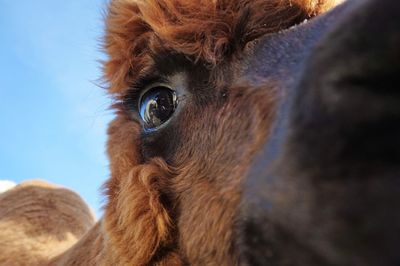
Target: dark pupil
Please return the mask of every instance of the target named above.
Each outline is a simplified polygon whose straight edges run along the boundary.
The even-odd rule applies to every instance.
[[[145,123],[146,128],[154,128],[159,126],[168,120],[174,112],[176,105],[175,93],[168,88],[164,87],[156,87],[151,89],[142,96],[140,102],[140,115],[142,119]]]

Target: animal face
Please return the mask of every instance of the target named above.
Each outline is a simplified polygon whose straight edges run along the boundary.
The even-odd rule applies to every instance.
[[[116,119],[110,124],[108,148],[112,177],[105,187],[108,198],[104,222],[110,247],[122,263],[172,265],[246,265],[379,265],[380,258],[388,265],[400,262],[395,248],[399,240],[388,232],[399,233],[398,196],[399,188],[395,167],[399,157],[397,141],[399,111],[393,87],[400,69],[398,48],[400,43],[399,21],[400,5],[393,0],[350,1],[324,14],[335,3],[307,1],[151,1],[114,0],[110,7],[105,44],[110,59],[104,65],[105,75],[110,85],[109,91],[115,99]],[[312,21],[291,28],[306,19]]]

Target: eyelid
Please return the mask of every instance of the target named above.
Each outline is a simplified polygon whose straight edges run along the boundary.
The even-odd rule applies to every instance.
[[[168,83],[168,80],[164,77],[157,75],[146,75],[142,76],[139,76],[139,78],[131,84],[130,88],[134,88],[139,91],[141,92],[154,84],[159,83]]]

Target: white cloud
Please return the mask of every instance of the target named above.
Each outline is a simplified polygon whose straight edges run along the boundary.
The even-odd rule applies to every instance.
[[[6,180],[0,180],[0,194],[16,186],[17,184],[14,182]]]

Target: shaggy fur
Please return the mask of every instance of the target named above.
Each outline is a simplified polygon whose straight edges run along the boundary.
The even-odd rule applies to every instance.
[[[52,265],[181,265],[189,263],[200,265],[236,265],[239,259],[233,243],[236,212],[240,199],[240,185],[247,170],[243,165],[249,165],[254,155],[265,141],[273,113],[274,99],[271,91],[252,92],[246,87],[230,87],[229,78],[235,74],[235,66],[228,65],[241,56],[243,50],[249,42],[264,35],[280,31],[321,13],[333,5],[327,1],[305,0],[252,0],[215,1],[159,0],[138,1],[130,0],[113,0],[110,5],[106,26],[105,48],[110,58],[104,63],[105,78],[109,84],[109,92],[118,101],[115,105],[116,117],[109,127],[108,153],[110,161],[111,177],[104,187],[107,198],[104,217],[90,230],[83,234],[93,222],[86,205],[72,192],[44,184],[24,184],[0,196],[0,246],[7,246],[0,250],[0,264],[5,265],[43,265],[48,262]],[[206,73],[198,79],[216,89],[211,96],[216,102],[203,108],[203,98],[195,101],[198,105],[192,106],[181,115],[181,120],[174,132],[166,132],[167,141],[143,139],[139,122],[133,119],[125,103],[143,78],[158,69],[158,59],[169,55],[178,56],[194,74]],[[167,146],[161,150],[171,152],[165,156],[150,156],[144,152],[146,148],[155,149],[160,142]]]
[[[107,23],[107,33],[105,41],[105,47],[110,58],[104,65],[105,77],[110,83],[110,92],[120,94],[140,77],[148,71],[154,63],[152,56],[159,54],[166,50],[170,50],[183,54],[196,60],[201,59],[210,64],[214,65],[222,61],[229,61],[230,57],[236,53],[240,53],[247,43],[265,34],[277,32],[299,23],[309,18],[319,14],[336,4],[339,1],[327,0],[255,0],[213,1],[207,0],[197,1],[175,0],[154,0],[146,1],[116,0],[111,3]]]
[[[230,157],[223,160],[194,151],[190,157],[186,153],[190,148],[184,149],[172,166],[160,159],[143,162],[140,152],[140,128],[133,124],[122,106],[117,105],[118,117],[110,127],[108,144],[112,176],[106,187],[108,199],[104,224],[109,235],[111,246],[120,261],[134,265],[157,263],[161,265],[180,265],[183,261],[176,249],[181,248],[191,261],[198,261],[199,265],[213,264],[218,265],[233,265],[237,260],[231,246],[235,207],[239,202],[239,193],[237,189],[245,170],[237,168]],[[182,0],[164,1],[142,1],[116,0],[111,3],[108,17],[105,44],[109,59],[104,65],[105,78],[110,84],[109,91],[118,99],[123,99],[131,91],[127,89],[137,87],[137,82],[158,67],[156,58],[163,54],[182,54],[191,62],[199,62],[212,72],[207,83],[216,84],[227,72],[217,68],[240,56],[247,43],[265,34],[277,32],[299,23],[324,11],[334,4],[330,1],[297,0],[250,1],[246,0],[226,1],[186,1]],[[232,146],[240,149],[236,140],[246,140],[245,136],[234,136],[229,141],[226,132],[238,125],[218,125],[219,145]],[[222,194],[212,181],[188,182],[188,176],[215,178],[230,174],[237,177],[237,183],[232,184],[227,180],[223,183]],[[263,133],[254,140],[250,140],[243,149],[243,160],[248,161],[265,138]],[[242,105],[256,100],[243,101],[233,102],[226,110],[242,109],[234,121],[248,111],[249,117],[259,112]],[[239,130],[244,134],[252,132],[266,132],[265,126],[255,121]],[[186,132],[213,132],[212,128],[194,128],[191,123],[184,126]],[[260,115],[260,121],[269,121],[271,102]],[[210,211],[215,218],[208,224],[199,223],[199,219],[208,216]],[[211,112],[205,114],[204,121],[215,121],[215,114]],[[224,169],[211,169],[215,161],[226,165]],[[192,161],[192,157],[208,163],[207,168]],[[221,147],[215,157],[222,157],[225,147]],[[197,147],[193,141],[194,136],[189,136],[187,143]],[[199,138],[203,144],[211,141],[200,135]],[[226,171],[222,174],[214,171],[224,172],[230,165],[236,172]],[[199,122],[198,118],[188,118],[181,121],[195,121]],[[230,122],[225,113],[219,116]],[[176,239],[178,228],[182,239]],[[237,88],[237,94],[247,93]],[[248,98],[256,99],[258,95],[254,94]],[[173,217],[179,211],[180,219]],[[226,224],[217,224],[223,219]],[[271,98],[266,94],[260,98]],[[204,239],[205,230],[209,238]],[[214,235],[220,235],[220,239],[215,239]],[[212,196],[216,193],[221,196]]]
[[[49,259],[63,252],[78,240],[88,230],[93,226],[94,222],[93,216],[87,206],[78,195],[66,189],[48,184],[42,181],[29,181],[17,186],[12,189],[0,194],[0,265],[44,265],[48,263]]]

